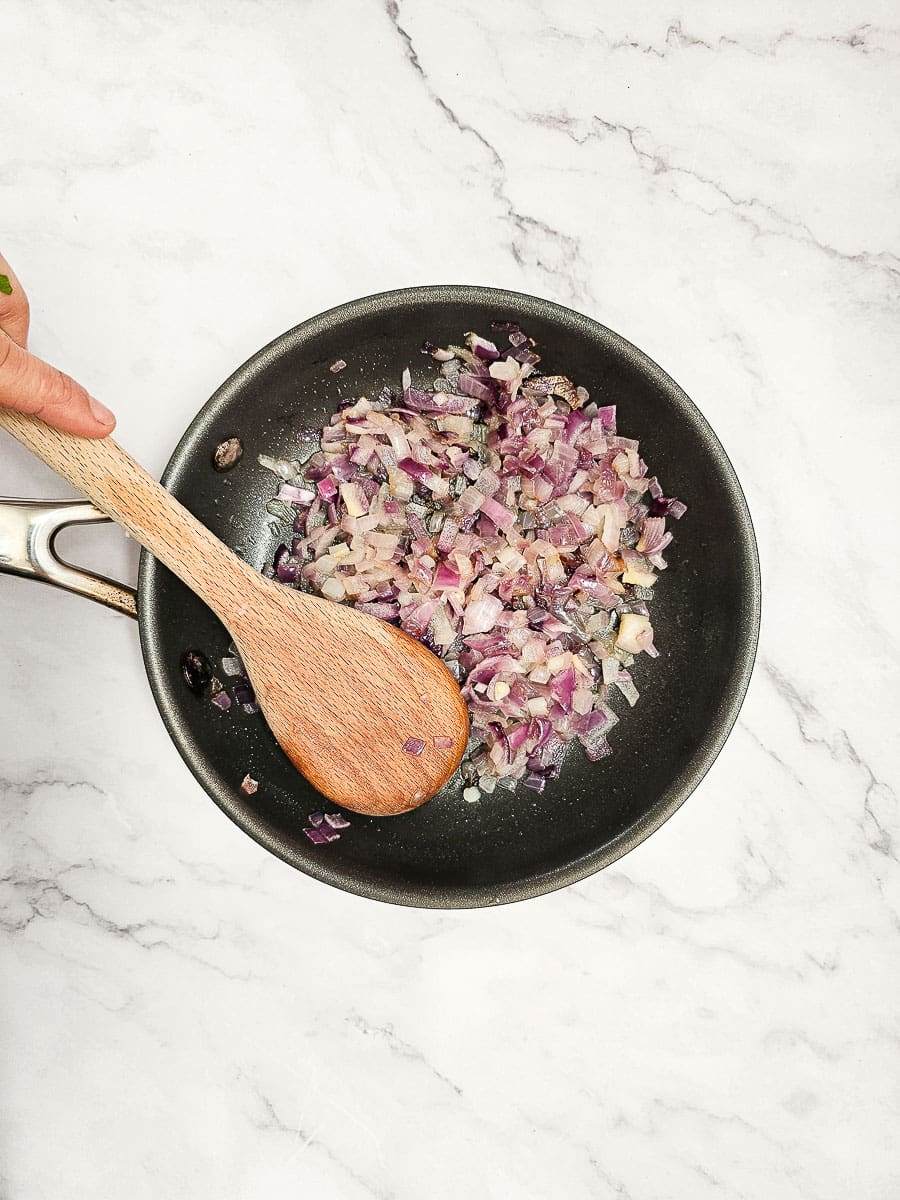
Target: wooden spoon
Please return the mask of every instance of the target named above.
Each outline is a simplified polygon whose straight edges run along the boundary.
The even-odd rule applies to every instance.
[[[0,425],[127,531],[205,601],[232,634],[271,730],[293,764],[328,798],[358,813],[385,816],[412,810],[431,797],[454,773],[468,738],[468,712],[456,681],[428,649],[397,628],[339,605],[269,581],[233,553],[150,476],[112,439],[90,440],[57,431],[36,418],[0,409]],[[405,752],[404,745],[425,742],[421,754]]]

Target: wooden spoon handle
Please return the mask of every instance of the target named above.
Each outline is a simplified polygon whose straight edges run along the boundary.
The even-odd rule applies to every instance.
[[[257,575],[191,514],[110,437],[93,440],[58,431],[37,418],[0,408],[0,428],[5,429],[50,467],[90,499],[95,506],[120,525],[191,588],[221,617],[230,582],[239,582],[235,572],[242,569],[254,582]]]

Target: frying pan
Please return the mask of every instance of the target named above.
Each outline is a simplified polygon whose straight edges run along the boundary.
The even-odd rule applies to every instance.
[[[355,816],[339,841],[314,847],[302,833],[307,814],[322,807],[322,798],[291,765],[258,715],[221,711],[188,690],[178,664],[185,649],[200,649],[215,663],[228,651],[229,635],[201,601],[145,551],[141,558],[136,602],[130,590],[62,563],[53,553],[54,532],[67,523],[103,519],[89,504],[0,503],[0,570],[37,577],[139,616],[140,638],[150,686],[168,732],[194,776],[225,813],[260,844],[311,877],[367,898],[430,908],[478,907],[524,899],[573,883],[610,864],[655,831],[685,801],[713,763],[737,717],[753,667],[760,620],[759,562],[750,516],[733,467],[707,421],[675,382],[630,343],[595,321],[551,302],[500,289],[448,285],[397,290],[344,304],[285,332],[236,371],[202,408],[179,443],[162,478],[165,486],[205,524],[256,568],[262,568],[285,535],[265,509],[276,489],[274,477],[256,464],[259,453],[298,458],[298,441],[308,450],[340,400],[378,392],[408,365],[423,381],[435,377],[435,364],[418,352],[423,338],[440,345],[459,341],[466,331],[488,332],[492,320],[516,319],[538,343],[546,373],[565,373],[589,389],[593,401],[618,406],[620,432],[640,439],[642,454],[666,489],[687,503],[652,605],[659,659],[642,661],[633,670],[642,696],[633,711],[613,700],[622,720],[611,736],[613,756],[590,764],[576,748],[544,793],[496,791],[473,805],[463,800],[458,778],[418,811],[389,819]],[[229,473],[216,473],[210,462],[215,445],[233,435],[243,440],[245,456]],[[247,772],[260,782],[257,794],[247,797],[239,787]],[[328,370],[338,358],[349,364],[337,375]]]

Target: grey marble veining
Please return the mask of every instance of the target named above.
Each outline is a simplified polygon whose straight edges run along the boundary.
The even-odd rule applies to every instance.
[[[413,283],[471,281],[534,292],[587,311],[646,350],[688,390],[724,441],[748,494],[763,557],[764,619],[758,668],[734,735],[697,793],[657,835],[604,873],[555,895],[493,912],[429,913],[380,907],[318,886],[273,859],[228,823],[190,778],[163,731],[144,680],[134,625],[72,596],[0,578],[0,1196],[5,1200],[108,1198],[528,1198],[880,1200],[900,1194],[898,760],[894,715],[898,667],[892,522],[875,515],[897,469],[900,26],[895,5],[880,2],[694,7],[413,0],[314,2],[33,4],[12,0],[2,12],[2,246],[32,294],[34,348],[80,378],[120,415],[120,440],[157,472],[196,408],[234,367],[285,327],[353,296]],[[106,572],[134,579],[135,547],[113,529],[67,533],[67,550]],[[0,492],[60,496],[68,489],[8,441],[0,449]]]

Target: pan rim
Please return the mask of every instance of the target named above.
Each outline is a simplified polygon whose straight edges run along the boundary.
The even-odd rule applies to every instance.
[[[160,479],[165,487],[178,472],[196,440],[230,400],[284,349],[346,321],[418,302],[485,305],[559,320],[609,344],[667,394],[667,398],[698,431],[718,468],[728,492],[749,571],[744,595],[738,598],[745,612],[736,644],[736,667],[723,693],[721,705],[690,760],[645,815],[600,848],[562,865],[497,885],[433,886],[357,879],[340,868],[336,860],[324,857],[303,858],[259,823],[205,770],[190,733],[180,720],[165,679],[158,648],[159,608],[154,599],[161,565],[146,551],[142,551],[138,577],[138,608],[141,646],[150,686],[165,727],[185,763],[204,790],[236,825],[271,853],[312,878],[360,897],[409,907],[447,909],[489,907],[534,898],[577,883],[623,857],[661,827],[694,792],[713,765],[733,729],[747,693],[757,653],[761,618],[761,577],[758,547],[747,501],[731,460],[705,416],[677,383],[644,352],[603,324],[565,305],[508,289],[462,284],[434,284],[388,290],[340,304],[311,317],[276,337],[235,370],[202,406],[178,442]]]

